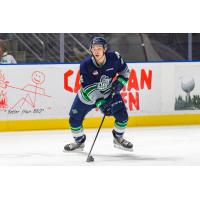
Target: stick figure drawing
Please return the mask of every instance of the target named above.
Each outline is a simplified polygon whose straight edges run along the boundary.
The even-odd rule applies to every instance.
[[[11,108],[12,109],[19,107],[21,109],[25,103],[29,105],[33,108],[37,107],[36,106],[36,100],[37,96],[41,95],[39,96],[51,97],[45,94],[45,89],[40,86],[45,82],[45,75],[44,73],[39,71],[36,71],[32,73],[32,84],[28,84],[23,87],[24,88],[20,88],[13,86],[8,86],[10,87],[21,90],[26,92],[26,93],[25,97],[20,98]]]
[[[6,109],[8,105],[7,92],[6,90],[9,82],[6,80],[4,75],[0,70],[0,90],[1,88],[0,93],[0,109],[2,110]]]

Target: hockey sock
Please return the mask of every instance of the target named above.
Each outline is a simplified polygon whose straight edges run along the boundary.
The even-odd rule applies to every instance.
[[[123,137],[123,135],[127,125],[127,121],[120,122],[116,121],[115,122],[113,132],[114,137]]]
[[[72,127],[71,125],[71,129],[73,137],[77,143],[81,143],[85,142],[86,137],[83,132],[83,127],[82,126],[76,127]]]

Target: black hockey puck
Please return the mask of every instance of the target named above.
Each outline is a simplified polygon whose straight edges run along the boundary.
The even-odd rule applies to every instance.
[[[91,156],[89,156],[86,161],[89,162],[93,162],[94,160],[95,159]]]

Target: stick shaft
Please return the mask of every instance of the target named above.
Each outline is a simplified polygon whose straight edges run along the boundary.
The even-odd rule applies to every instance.
[[[101,123],[98,130],[94,140],[89,153],[87,159],[89,157],[92,151],[94,145],[99,133],[105,118],[105,114],[102,119]]]

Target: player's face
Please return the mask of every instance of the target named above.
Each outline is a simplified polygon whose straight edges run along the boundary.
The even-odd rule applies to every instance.
[[[96,44],[94,45],[92,45],[91,51],[96,60],[98,60],[102,58],[105,52],[105,51],[102,45]]]

